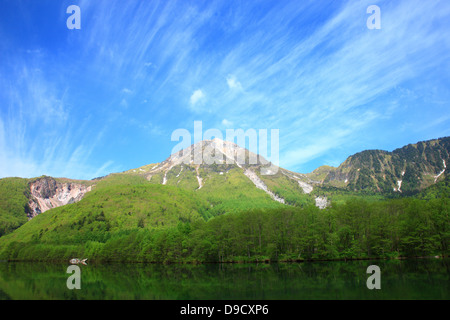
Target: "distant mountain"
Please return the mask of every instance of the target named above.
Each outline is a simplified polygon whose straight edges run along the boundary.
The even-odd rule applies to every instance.
[[[247,203],[265,203],[274,201],[283,204],[298,205],[314,202],[308,194],[313,190],[312,181],[306,175],[297,173],[275,166],[261,156],[253,153],[231,142],[215,139],[200,142],[172,155],[163,162],[149,165],[127,171],[122,174],[129,174],[143,176],[151,183],[167,185],[172,185],[191,190],[195,190],[198,194],[205,196],[207,200],[215,204],[221,203],[225,208],[231,200],[245,198]],[[204,161],[197,164],[195,160],[212,154],[211,165]]]
[[[81,257],[110,261],[193,261],[224,261],[237,259],[278,260],[283,254],[283,259],[297,259],[304,255],[310,258],[337,258],[366,257],[375,252],[380,256],[399,254],[400,250],[409,255],[447,252],[448,234],[445,229],[448,224],[447,205],[449,193],[449,176],[446,171],[449,155],[449,137],[419,143],[389,152],[376,150],[361,152],[350,157],[337,168],[323,166],[308,174],[301,174],[274,166],[265,159],[233,143],[220,140],[202,141],[170,156],[165,161],[87,181],[73,180],[43,176],[35,179],[10,178],[0,179],[0,260],[57,260]],[[420,218],[427,231],[425,241],[423,232],[416,233],[416,218]],[[221,160],[214,163],[207,161],[196,163],[197,157],[209,155]],[[378,239],[403,239],[386,244]],[[404,197],[409,192],[415,192],[414,199]],[[424,242],[431,243],[424,249]]]
[[[111,194],[110,199],[126,197],[130,185],[161,185],[189,192],[198,202],[203,204],[199,214],[207,218],[227,213],[258,208],[276,208],[286,206],[304,207],[313,204],[321,208],[327,207],[331,201],[344,201],[350,197],[361,196],[367,197],[368,193],[375,194],[375,198],[393,194],[408,194],[422,190],[446,178],[450,149],[450,137],[416,143],[390,152],[378,150],[363,151],[349,157],[337,168],[326,166],[321,167],[308,174],[297,173],[275,166],[262,157],[240,147],[234,143],[217,139],[199,142],[170,156],[165,161],[87,181],[48,177],[44,176],[32,179],[12,178],[0,179],[0,236],[9,233],[37,215],[50,209],[78,202],[88,194],[123,188],[124,192]],[[147,205],[163,215],[164,210],[151,204],[154,199],[147,199],[144,191],[143,198],[138,201],[143,207]],[[142,223],[147,224],[157,223],[152,219],[147,219],[145,214]],[[198,160],[209,155],[213,158],[207,159]],[[183,208],[183,203],[178,203],[178,208]]]
[[[217,187],[226,188],[223,183],[230,171],[237,175],[245,175],[255,186],[268,194],[272,199],[281,203],[299,206],[313,202],[320,202],[323,208],[327,202],[320,195],[323,188],[336,188],[342,191],[387,194],[397,193],[408,194],[422,190],[444,179],[447,173],[446,168],[449,162],[450,146],[450,137],[409,144],[391,152],[379,150],[369,150],[358,153],[349,157],[338,167],[323,166],[307,174],[296,173],[282,168],[271,167],[275,174],[266,175],[261,173],[268,167],[268,161],[230,142],[219,140],[200,142],[170,157],[163,162],[130,170],[124,173],[141,175],[147,178],[152,183],[175,185],[211,195],[217,192]],[[195,152],[204,152],[207,148],[219,150],[224,160],[222,164],[192,164],[196,156]],[[234,161],[238,152],[243,152],[245,156],[245,164],[240,164]],[[257,157],[257,164],[249,164],[250,157]]]
[[[322,172],[321,181],[321,185],[328,186],[334,186],[355,191],[367,190],[387,193],[392,191],[397,192],[409,193],[421,190],[434,184],[438,181],[443,180],[446,173],[446,167],[449,162],[450,146],[450,137],[426,141],[408,145],[390,152],[379,150],[370,150],[361,152],[349,157],[337,168],[320,168],[313,172],[310,176],[314,176],[314,173]]]

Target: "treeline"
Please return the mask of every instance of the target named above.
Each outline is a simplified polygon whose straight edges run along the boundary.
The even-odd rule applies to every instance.
[[[58,243],[43,242],[36,239],[29,243],[11,242],[0,254],[0,258],[14,260],[58,260],[76,257],[86,257],[93,261],[156,262],[160,263],[183,262],[292,261],[323,259],[348,259],[411,256],[448,255],[450,235],[449,225],[449,198],[431,200],[399,199],[380,202],[372,202],[356,199],[326,210],[320,210],[313,206],[305,208],[265,209],[226,214],[212,218],[207,221],[179,222],[177,226],[162,228],[138,228],[113,232],[101,231],[86,238],[80,237],[76,242]]]

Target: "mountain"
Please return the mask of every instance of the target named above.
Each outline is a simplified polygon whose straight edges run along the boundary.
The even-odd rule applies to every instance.
[[[446,166],[449,161],[450,147],[450,137],[409,144],[393,151],[371,150],[363,151],[349,157],[338,167],[323,166],[307,174],[298,173],[274,166],[262,157],[240,147],[233,143],[216,139],[212,141],[203,141],[177,153],[162,162],[130,170],[123,173],[143,176],[152,183],[176,186],[196,191],[207,196],[207,200],[217,203],[226,201],[231,197],[238,197],[243,194],[248,194],[252,187],[248,180],[257,188],[263,191],[273,200],[286,205],[303,206],[315,203],[318,207],[323,208],[330,204],[330,201],[339,201],[350,196],[358,196],[362,192],[376,198],[396,194],[411,194],[416,193],[444,179],[447,173]],[[212,149],[217,151],[218,164],[194,164],[194,159],[199,159],[201,154],[208,154]],[[234,181],[239,178],[241,186],[239,193],[230,181]],[[244,161],[236,161],[238,153],[243,154]],[[270,166],[271,174],[264,174]],[[258,159],[251,163],[249,159]]]
[[[32,179],[16,178],[8,178],[0,179],[0,236],[7,234],[37,215],[50,209],[75,202],[81,200],[86,192],[90,191],[94,181],[86,181],[43,176],[41,177]]]
[[[408,145],[390,152],[379,150],[370,150],[361,152],[349,157],[337,168],[319,168],[318,172],[325,172],[322,176],[321,185],[326,186],[334,186],[355,191],[366,190],[387,193],[393,191],[410,193],[418,191],[435,184],[438,180],[443,179],[446,172],[446,167],[449,162],[450,144],[450,137],[426,141]]]
[[[304,202],[310,202],[310,197],[304,196],[311,191],[312,187],[306,183],[309,179],[302,175],[275,166],[261,156],[253,153],[231,142],[216,139],[208,141],[202,141],[172,155],[163,162],[126,171],[124,174],[138,175],[144,177],[151,183],[166,185],[172,185],[183,188],[196,191],[214,205],[221,203],[225,206],[234,198],[238,201],[244,197],[249,204],[257,202],[264,203],[275,201],[282,204],[296,204],[300,205]],[[203,157],[205,161],[195,164],[195,160]],[[210,164],[208,162],[209,155],[211,159]]]
[[[394,194],[409,194],[420,191],[445,179],[447,175],[446,167],[449,161],[450,137],[414,143],[392,151],[373,150],[363,151],[349,157],[338,167],[323,166],[307,174],[297,173],[275,166],[261,156],[230,142],[217,139],[199,142],[170,156],[165,161],[87,181],[43,176],[35,179],[10,178],[0,179],[0,236],[11,232],[37,215],[50,209],[77,202],[94,190],[101,191],[104,187],[123,186],[134,184],[170,186],[193,193],[198,200],[207,204],[203,214],[208,217],[257,208],[277,208],[285,206],[305,207],[313,204],[322,209],[333,203],[342,203],[351,198],[362,196],[376,200]]]
[[[389,152],[383,151],[364,151],[349,157],[339,168],[321,167],[308,174],[295,173],[275,166],[262,157],[232,143],[219,140],[202,141],[170,156],[165,161],[87,181],[54,178],[45,176],[34,179],[10,178],[0,179],[0,215],[3,235],[0,239],[0,259],[13,260],[54,260],[85,256],[95,260],[148,261],[183,261],[190,259],[204,261],[234,261],[243,255],[248,259],[296,259],[303,256],[311,258],[366,257],[375,251],[380,256],[402,252],[409,254],[447,252],[448,234],[445,227],[448,223],[448,176],[445,169],[448,162],[449,137],[419,143]],[[407,191],[416,191],[418,202],[408,198],[400,202],[382,200],[395,195],[404,195]],[[418,224],[426,226],[425,232],[416,233]],[[381,244],[377,239],[394,239]],[[395,185],[399,185],[401,190],[394,191]],[[218,160],[214,164],[208,156]],[[196,163],[201,155],[204,161]]]

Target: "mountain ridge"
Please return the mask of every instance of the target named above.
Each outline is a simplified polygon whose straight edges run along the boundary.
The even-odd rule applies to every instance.
[[[324,184],[341,187],[346,187],[354,191],[365,189],[377,192],[390,192],[391,190],[395,192],[414,192],[425,188],[435,183],[446,170],[446,165],[449,161],[450,145],[450,137],[441,138],[418,142],[414,144],[409,144],[401,148],[397,148],[391,152],[383,150],[365,150],[348,157],[341,165],[327,174],[323,181]]]
[[[20,184],[13,199],[22,199],[12,206],[6,196],[0,221],[1,234],[7,233],[44,211],[57,207],[82,200],[86,193],[103,184],[128,184],[135,175],[138,181],[146,181],[151,184],[169,185],[196,192],[213,206],[212,216],[230,210],[230,202],[235,206],[239,198],[243,195],[256,202],[266,203],[274,201],[282,205],[299,206],[314,204],[322,209],[329,205],[331,200],[337,200],[333,193],[350,192],[370,192],[382,195],[396,194],[409,194],[420,191],[445,179],[447,175],[446,165],[449,161],[450,145],[450,136],[419,142],[395,149],[391,152],[382,150],[365,150],[350,156],[338,167],[322,166],[307,174],[298,173],[273,165],[263,157],[241,147],[234,143],[217,139],[201,141],[171,155],[164,161],[86,181],[63,178],[55,178],[44,176],[32,179],[23,179],[23,182],[14,182]],[[199,154],[218,151],[208,161],[217,160],[220,153],[223,159],[209,164],[202,162],[197,164],[193,161],[200,158]],[[6,189],[11,178],[0,179],[0,184],[4,184]],[[262,174],[262,169],[272,168],[272,175]],[[15,216],[14,221],[11,225],[9,218]],[[331,187],[336,188],[337,192],[329,191]],[[241,162],[237,161],[239,154]]]
[[[382,192],[367,188],[356,191],[324,184],[325,179],[335,168],[327,167],[317,171],[314,177],[279,168],[270,175],[260,174],[261,162],[251,164],[223,163],[204,164],[184,163],[174,159],[121,173],[114,173],[100,179],[78,182],[92,189],[78,198],[80,189],[69,199],[70,179],[43,177],[35,179],[8,178],[0,180],[0,259],[11,261],[67,261],[74,257],[87,257],[92,261],[169,262],[294,261],[309,259],[345,259],[375,257],[387,257],[448,254],[448,215],[449,175],[439,167],[438,161],[448,150],[446,141],[438,140],[400,151],[400,155],[413,158],[404,175],[406,181],[408,170],[425,170],[416,174],[417,178],[432,170],[431,186],[408,198],[407,192]],[[403,164],[401,157],[392,163],[392,154],[369,151],[349,157],[341,168],[349,169],[344,174],[366,170],[375,172],[376,163]],[[45,202],[58,205],[57,199],[70,200],[64,205],[56,206],[27,220],[30,197],[38,195]],[[403,167],[385,165],[385,173],[396,172]]]

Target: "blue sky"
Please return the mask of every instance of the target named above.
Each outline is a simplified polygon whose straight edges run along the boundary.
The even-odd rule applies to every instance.
[[[450,1],[278,1],[210,1],[97,0],[81,1],[1,1],[0,23],[0,176],[33,177],[43,175],[87,179],[165,160],[178,142],[170,141],[174,129],[185,128],[193,133],[195,120],[203,121],[203,129],[216,128],[224,132],[228,129],[280,129],[280,166],[299,172],[309,172],[321,165],[338,165],[350,155],[366,149],[392,150],[407,144],[450,135]],[[67,7],[73,4],[81,8],[81,30],[70,30],[66,27]],[[366,25],[368,6],[374,4],[381,8],[381,30],[369,30]]]

